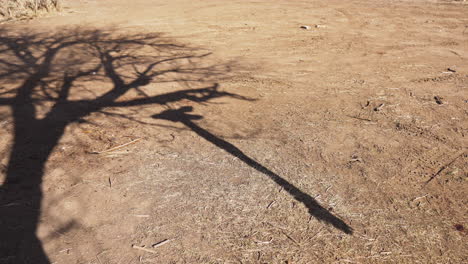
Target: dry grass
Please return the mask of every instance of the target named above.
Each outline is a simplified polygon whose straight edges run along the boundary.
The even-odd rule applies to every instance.
[[[60,0],[2,0],[0,3],[0,20],[22,19],[26,19],[35,17],[42,14],[51,12],[56,11],[60,9]]]

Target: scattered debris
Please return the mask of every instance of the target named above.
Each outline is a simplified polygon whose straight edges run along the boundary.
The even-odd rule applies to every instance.
[[[365,118],[360,118],[362,117],[348,115],[348,117],[357,119],[363,121],[374,122],[372,120]]]
[[[434,96],[434,98],[437,104],[441,105],[442,103],[443,105],[442,97],[436,96]]]
[[[98,260],[99,264],[102,264],[101,260],[99,258],[97,254],[96,259]]]
[[[362,162],[362,159],[360,157],[354,156],[349,160],[350,163],[355,162]]]
[[[173,240],[171,239],[167,239],[163,240],[157,243],[152,245],[153,248],[156,248],[164,245],[165,244],[170,242],[171,241]]]
[[[458,75],[452,74],[448,75],[432,77],[429,77],[420,79],[412,80],[412,82],[422,83],[427,82],[441,82],[448,81],[453,79]]]
[[[272,202],[270,202],[266,208],[267,209],[268,209],[275,203],[274,199]]]
[[[465,231],[465,229],[463,225],[459,224],[455,224],[454,227],[457,231],[461,232]]]
[[[293,238],[285,232],[283,231],[280,232],[282,233],[289,239],[296,244],[299,245],[299,243]]]
[[[64,253],[69,254],[72,249],[73,248],[68,248],[64,249],[58,252],[60,253]]]
[[[426,197],[429,195],[427,193],[426,195],[422,195],[424,196],[417,197],[412,200],[413,202]]]
[[[118,157],[120,155],[126,155],[130,153],[133,153],[128,150],[124,151],[113,151],[105,153],[104,152],[105,157],[109,158]]]
[[[428,180],[424,183],[427,184],[433,180],[436,177],[443,171],[448,167],[454,163],[457,159],[466,154],[464,149],[463,151],[459,152],[455,157],[451,159],[452,160],[441,167],[440,168],[437,172],[430,177],[429,180]]]
[[[449,175],[457,175],[459,171],[458,168],[454,168],[454,169],[446,173]]]
[[[6,205],[1,205],[0,207],[8,207],[12,206],[21,205],[21,203],[15,202],[11,202],[13,203],[4,204]]]
[[[455,66],[454,66],[447,68],[447,71],[455,73],[456,71],[457,73],[457,70]]]
[[[363,106],[361,103],[361,109],[365,109],[366,108],[370,105],[370,101],[368,100],[367,100],[365,105]]]
[[[306,30],[310,30],[311,28],[311,27],[306,25],[303,25],[299,27]]]
[[[141,140],[143,138],[140,138],[136,139],[127,143],[111,148],[103,151],[95,151],[89,153],[91,154],[101,154],[113,151],[124,147],[137,142]]]
[[[260,244],[270,244],[273,240],[272,236],[269,241],[255,241],[255,243]]]
[[[150,215],[134,215],[135,217],[146,218],[150,217]]]
[[[381,104],[374,108],[373,110],[376,111],[380,111],[385,104],[383,103],[381,103]]]
[[[132,245],[132,248],[136,249],[150,253],[156,254],[159,253],[155,251],[147,248],[134,245]]]

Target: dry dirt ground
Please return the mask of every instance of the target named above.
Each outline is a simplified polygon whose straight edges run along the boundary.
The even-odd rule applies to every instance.
[[[382,0],[318,1],[137,0],[67,1],[62,13],[30,21],[16,21],[0,25],[0,111],[1,221],[0,263],[310,263],[464,263],[468,262],[467,234],[468,38],[468,3],[462,1]]]

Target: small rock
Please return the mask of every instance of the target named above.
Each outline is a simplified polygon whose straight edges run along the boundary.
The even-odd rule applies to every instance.
[[[306,25],[302,25],[300,28],[308,30],[312,29],[311,28],[311,27]]]
[[[315,28],[323,28],[326,26],[318,24],[317,24],[316,23]]]

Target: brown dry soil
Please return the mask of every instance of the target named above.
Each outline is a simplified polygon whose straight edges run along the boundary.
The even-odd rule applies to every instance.
[[[1,221],[0,263],[440,263],[464,263],[468,262],[467,236],[468,36],[468,3],[461,1],[358,0],[346,1],[263,0],[249,1],[137,0],[67,1],[61,13],[30,21],[19,21],[0,24],[0,111]]]

